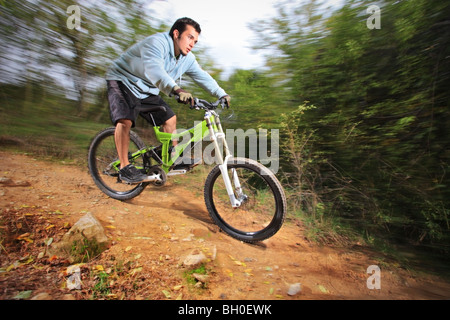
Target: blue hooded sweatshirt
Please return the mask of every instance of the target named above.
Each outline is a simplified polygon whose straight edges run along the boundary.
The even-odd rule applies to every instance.
[[[148,37],[142,41],[134,45],[125,52],[116,60],[111,65],[106,75],[106,80],[115,80],[123,82],[137,98],[143,99],[147,97],[151,94],[158,95],[160,91],[170,96],[173,88],[177,85],[174,79],[181,79],[183,74],[187,74],[200,86],[212,95],[218,98],[225,96],[225,92],[209,74],[200,67],[194,55],[190,51],[186,56],[180,55],[178,60],[175,56],[173,40],[168,33],[159,33]]]

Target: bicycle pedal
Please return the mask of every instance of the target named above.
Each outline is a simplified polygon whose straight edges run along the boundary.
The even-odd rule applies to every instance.
[[[122,180],[119,179],[117,182],[118,183],[128,185],[128,186],[141,184],[142,183],[146,181],[134,182],[129,182]]]
[[[198,165],[199,164],[188,165],[184,164],[180,164],[175,166],[174,166],[172,170],[173,171],[189,171]]]
[[[169,176],[182,175],[187,173],[190,170],[182,169],[175,169],[171,171],[166,175]]]

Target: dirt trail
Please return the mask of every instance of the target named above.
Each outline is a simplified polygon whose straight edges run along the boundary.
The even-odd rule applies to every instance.
[[[11,179],[9,183],[0,184],[0,209],[2,214],[21,208],[33,208],[42,212],[59,212],[58,216],[47,216],[48,220],[54,219],[72,225],[88,211],[95,215],[104,227],[113,244],[106,252],[95,261],[95,265],[107,265],[109,261],[123,261],[138,260],[140,265],[141,285],[133,295],[121,296],[127,299],[166,299],[169,291],[171,300],[178,296],[184,299],[277,300],[322,299],[450,299],[450,285],[434,277],[414,274],[385,260],[361,247],[351,249],[319,247],[304,240],[302,227],[288,221],[274,237],[257,245],[245,244],[219,232],[208,216],[203,200],[200,186],[196,189],[183,187],[183,179],[189,179],[189,174],[160,188],[148,188],[138,197],[131,201],[121,202],[109,198],[97,189],[87,171],[74,166],[36,160],[29,156],[0,152],[1,168],[0,177]],[[183,258],[195,248],[203,252],[212,260],[207,263],[209,279],[206,288],[198,289],[187,283],[180,265]],[[51,273],[48,266],[46,279],[31,286],[34,292],[47,292],[57,299],[69,291],[62,284],[65,280],[60,271],[68,265],[54,266],[59,271]],[[0,298],[9,299],[28,287],[12,287],[15,269],[0,275]],[[367,268],[372,265],[379,265],[381,269],[381,290],[367,288]],[[290,284],[301,283],[301,291],[293,296],[287,294]],[[72,290],[72,295],[78,299],[84,298]],[[0,263],[12,263],[5,258]],[[25,281],[23,273],[18,281]]]

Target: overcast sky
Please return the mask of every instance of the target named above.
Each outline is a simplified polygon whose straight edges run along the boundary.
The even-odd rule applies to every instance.
[[[248,25],[256,20],[266,17],[278,16],[273,4],[278,1],[273,0],[179,0],[154,0],[148,7],[159,15],[168,25],[172,25],[178,17],[189,17],[195,20],[201,25],[202,33],[199,40],[208,49],[207,53],[216,61],[217,65],[224,69],[226,75],[232,72],[233,68],[246,69],[256,68],[263,65],[264,60],[262,56],[252,51],[250,47],[254,44],[255,38]],[[327,5],[331,5],[342,2],[344,0],[326,0]]]

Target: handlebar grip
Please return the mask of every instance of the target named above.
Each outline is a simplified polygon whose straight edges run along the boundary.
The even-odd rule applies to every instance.
[[[180,100],[180,96],[175,94],[174,96],[176,99],[178,103],[189,104],[191,109],[194,108],[195,103],[196,105],[195,99],[197,98],[192,98],[187,102],[182,101]]]
[[[223,98],[220,99],[220,103],[223,109],[224,107],[224,106],[228,109],[230,108],[229,103],[228,105],[227,99]]]

